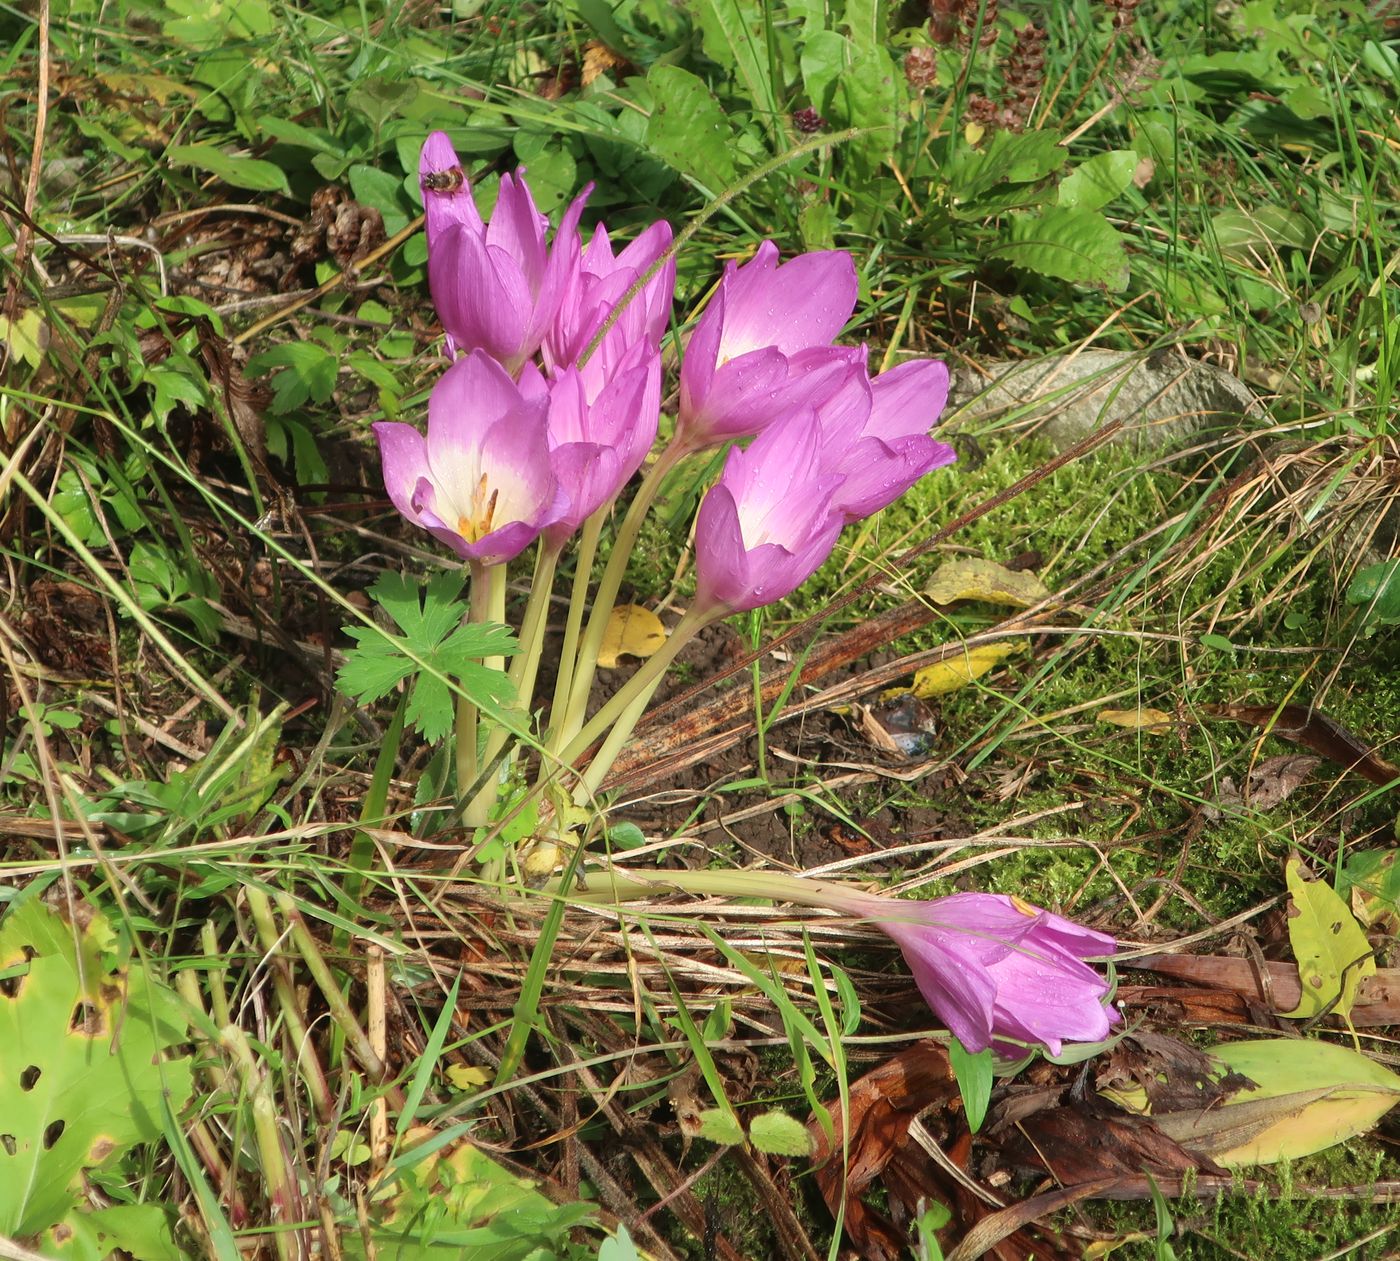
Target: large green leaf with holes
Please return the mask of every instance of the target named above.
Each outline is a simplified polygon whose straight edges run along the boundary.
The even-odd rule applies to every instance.
[[[82,1198],[84,1172],[113,1164],[133,1145],[159,1136],[164,1099],[172,1111],[181,1108],[192,1090],[189,1058],[170,1058],[167,1051],[184,1040],[185,1024],[175,994],[149,979],[138,962],[123,963],[104,917],[81,900],[61,911],[29,898],[0,920],[0,1236],[23,1239],[39,1234],[66,1218]]]

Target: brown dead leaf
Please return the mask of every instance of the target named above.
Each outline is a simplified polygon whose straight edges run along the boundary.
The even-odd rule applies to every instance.
[[[838,1158],[843,1148],[840,1101],[827,1105],[834,1137],[830,1139],[815,1117],[809,1124],[817,1183],[833,1216],[840,1211],[844,1191],[844,1227],[860,1255],[873,1261],[893,1261],[903,1255],[909,1243],[889,1218],[860,1199],[866,1188],[884,1171],[901,1147],[908,1142],[908,1130],[915,1117],[936,1104],[949,1105],[957,1096],[957,1086],[946,1051],[939,1043],[925,1040],[883,1062],[851,1086],[849,1101],[851,1132],[844,1171]]]
[[[1270,962],[1260,965],[1249,959],[1231,957],[1163,954],[1141,957],[1132,961],[1132,967],[1164,974],[1206,987],[1234,992],[1249,1002],[1263,1005],[1265,1009],[1276,1013],[1295,1009],[1302,998],[1297,965],[1285,962]],[[1384,968],[1361,980],[1349,1022],[1356,1027],[1374,1027],[1400,1023],[1400,969]],[[1191,990],[1180,991],[1184,1001],[1190,1001]]]
[[[1202,1051],[1173,1037],[1141,1029],[1121,1039],[1098,1063],[1095,1084],[1100,1092],[1112,1091],[1121,1094],[1140,1092],[1151,1115],[1212,1107],[1249,1083],[1237,1074],[1221,1075],[1219,1067]]]
[[[1177,1176],[1193,1170],[1219,1174],[1223,1171],[1212,1162],[1192,1155],[1160,1130],[1150,1118],[1129,1113],[1106,1101],[1089,1096],[1057,1108],[1042,1110],[1023,1120],[1002,1146],[1003,1156],[1024,1168],[1046,1171],[1065,1186],[1148,1172],[1156,1176]]]
[[[1269,734],[1303,746],[1337,765],[1356,772],[1374,783],[1388,785],[1400,778],[1400,768],[1381,758],[1360,738],[1322,711],[1298,704],[1279,706],[1225,705],[1206,706],[1202,712],[1259,727]]]
[[[921,1042],[886,1061],[851,1086],[849,1106],[852,1131],[846,1168],[841,1167],[842,1135],[840,1102],[827,1105],[835,1139],[830,1141],[815,1117],[807,1126],[813,1140],[817,1182],[832,1213],[838,1212],[844,1191],[844,1226],[858,1255],[870,1261],[893,1261],[908,1254],[909,1242],[896,1222],[911,1220],[921,1202],[940,1202],[949,1208],[954,1218],[939,1238],[945,1247],[973,1236],[982,1242],[975,1256],[988,1255],[998,1261],[1067,1261],[1071,1254],[1043,1232],[1022,1229],[1048,1209],[1038,1208],[1021,1220],[1000,1213],[960,1181],[946,1174],[910,1136],[910,1126],[918,1118],[954,1165],[966,1170],[971,1155],[971,1138],[962,1122],[958,1091],[945,1048],[935,1042]],[[860,1196],[877,1178],[886,1193],[889,1216],[867,1204]]]
[[[1265,759],[1254,766],[1249,773],[1242,793],[1231,777],[1222,777],[1216,804],[1205,806],[1205,818],[1215,822],[1227,811],[1248,808],[1259,811],[1272,809],[1288,798],[1321,763],[1321,758],[1300,754],[1285,754]]]

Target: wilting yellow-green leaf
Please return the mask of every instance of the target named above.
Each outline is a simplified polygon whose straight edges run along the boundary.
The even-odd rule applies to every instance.
[[[659,618],[649,610],[639,605],[620,605],[612,610],[599,650],[597,664],[603,668],[616,668],[622,655],[645,658],[655,653],[666,642],[666,632]]]
[[[934,574],[924,589],[925,594],[936,604],[950,604],[964,600],[975,600],[1018,608],[1023,608],[1039,602],[1049,596],[1050,592],[1036,575],[1029,571],[1012,571],[994,562],[978,558],[962,558],[945,563]]]
[[[1369,943],[1362,929],[1342,898],[1324,881],[1305,878],[1300,860],[1291,859],[1286,866],[1286,883],[1292,895],[1293,912],[1288,919],[1289,938],[1299,969],[1302,996],[1297,1009],[1281,1015],[1305,1019],[1331,1012],[1346,1018],[1353,1006],[1361,980],[1377,971]]]
[[[921,699],[956,691],[982,676],[1024,646],[1024,641],[1007,640],[978,646],[953,655],[940,662],[920,669],[915,675],[912,687],[891,689],[882,694],[885,698],[911,693]]]
[[[468,1065],[452,1064],[446,1070],[446,1075],[451,1084],[459,1089],[477,1089],[489,1084],[492,1075],[483,1068]]]
[[[1315,1039],[1286,1038],[1227,1043],[1213,1049],[1211,1055],[1223,1068],[1247,1076],[1256,1086],[1236,1093],[1225,1104],[1195,1112],[1154,1116],[1156,1125],[1185,1146],[1230,1167],[1268,1163],[1305,1157],[1368,1131],[1400,1100],[1400,1077],[1351,1048]]]
[[[49,329],[38,310],[32,309],[23,312],[13,321],[0,314],[0,340],[7,344],[12,355],[36,368],[41,362],[49,341]]]
[[[1174,720],[1171,715],[1159,709],[1143,707],[1132,709],[1102,709],[1097,715],[1098,721],[1126,728],[1137,729],[1149,734],[1166,734],[1171,731]]]

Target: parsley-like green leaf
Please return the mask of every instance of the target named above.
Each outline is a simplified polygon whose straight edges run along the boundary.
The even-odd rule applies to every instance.
[[[482,665],[480,657],[513,655],[519,645],[507,626],[461,622],[467,607],[459,598],[464,579],[459,575],[448,573],[433,576],[424,588],[395,573],[381,575],[369,591],[402,630],[402,639],[365,625],[345,628],[355,643],[338,675],[339,686],[359,704],[368,704],[388,694],[403,680],[414,678],[404,716],[431,744],[441,740],[451,728],[454,715],[453,693],[442,676],[454,680],[482,710],[502,718],[501,710],[515,704],[515,691],[505,672]]]

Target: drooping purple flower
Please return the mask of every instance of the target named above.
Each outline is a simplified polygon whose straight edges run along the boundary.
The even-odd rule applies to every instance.
[[[865,897],[863,911],[898,944],[926,1001],[968,1051],[975,1053],[1006,1039],[1046,1047],[1053,1054],[1059,1054],[1064,1040],[1095,1042],[1104,1039],[1121,1015],[1106,1003],[1110,985],[1085,959],[1114,953],[1115,939],[1003,894],[962,893],[928,901],[891,902]]]
[[[930,437],[928,432],[944,409],[948,390],[947,366],[934,360],[913,360],[892,368],[871,380],[863,369],[844,377],[818,406],[825,460],[830,469],[846,477],[833,501],[847,522],[860,520],[894,502],[924,475],[957,459],[953,448]]]
[[[661,364],[659,351],[637,341],[601,382],[572,367],[561,370],[549,384],[548,436],[552,466],[570,501],[567,511],[546,531],[552,543],[560,543],[603,505],[613,499],[642,464],[657,434],[660,402]]]
[[[824,471],[820,456],[820,433],[815,415],[809,410],[793,412],[765,429],[747,449],[731,449],[721,477],[705,496],[696,519],[695,538],[697,581],[696,608],[744,612],[770,603],[791,593],[828,558],[844,523],[840,514],[832,509],[832,497],[842,478]]]
[[[522,390],[501,366],[479,349],[446,369],[429,396],[427,439],[413,425],[385,421],[372,426],[379,442],[385,485],[394,506],[410,521],[449,546],[463,559],[487,566],[508,562],[568,510],[569,498],[550,464],[547,441],[548,396],[539,390]]]
[[[573,202],[564,215],[552,249],[546,246],[548,219],[537,210],[521,170],[503,177],[489,224],[482,221],[458,158],[446,134],[436,131],[425,141],[420,158],[420,183],[424,199],[430,291],[453,355],[482,348],[515,375],[537,350],[556,317],[571,275],[577,269],[579,248],[577,225],[588,190]]]
[[[658,220],[615,256],[606,228],[600,224],[579,256],[578,264],[569,277],[554,321],[541,348],[547,363],[556,366],[575,365],[639,278],[655,264],[672,244],[671,225]],[[670,258],[618,314],[598,351],[590,359],[602,352],[617,359],[639,340],[656,350],[665,331],[673,299],[675,279],[675,260]]]
[[[801,352],[825,346],[836,357],[850,352],[830,350],[830,343],[850,317],[859,288],[850,255],[841,250],[802,254],[779,266],[776,246],[765,240],[751,261],[740,267],[728,263],[718,289],[690,337],[682,363],[676,441],[692,451],[728,439],[757,433],[783,415],[819,402],[819,389],[803,375],[789,372],[789,359]]]

